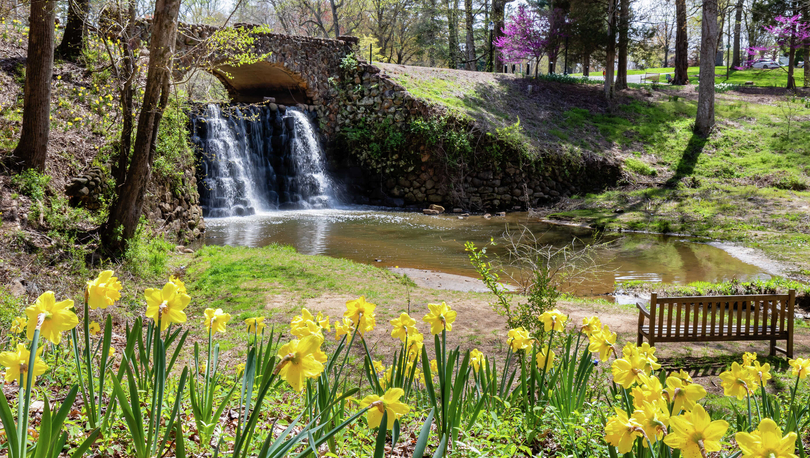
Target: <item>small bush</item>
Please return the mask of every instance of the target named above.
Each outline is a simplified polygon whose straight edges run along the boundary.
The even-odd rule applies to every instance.
[[[46,190],[50,180],[50,176],[40,173],[33,169],[28,169],[17,175],[12,178],[12,184],[18,189],[20,193],[29,197],[34,200],[40,200],[44,199]]]
[[[173,245],[162,238],[152,235],[146,224],[146,220],[142,218],[135,235],[130,241],[124,254],[125,264],[126,268],[134,275],[154,275],[158,276],[163,274],[166,270],[166,264],[169,258],[169,254],[173,247]]]
[[[625,168],[637,174],[648,176],[657,176],[657,171],[653,168],[644,162],[640,160],[633,158],[627,158],[624,162]]]

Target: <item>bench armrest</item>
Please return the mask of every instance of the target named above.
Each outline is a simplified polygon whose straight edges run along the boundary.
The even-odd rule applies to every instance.
[[[636,305],[640,312],[640,313],[649,318],[650,318],[650,313],[646,306],[640,302],[637,302]]]

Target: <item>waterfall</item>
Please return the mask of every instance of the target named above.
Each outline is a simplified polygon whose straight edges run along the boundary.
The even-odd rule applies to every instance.
[[[209,104],[202,110],[191,114],[192,140],[199,152],[198,185],[201,206],[205,217],[241,216],[278,209],[324,208],[335,204],[331,180],[326,172],[322,152],[313,126],[306,113],[294,108],[284,109],[253,105],[233,105],[222,108],[215,104]]]

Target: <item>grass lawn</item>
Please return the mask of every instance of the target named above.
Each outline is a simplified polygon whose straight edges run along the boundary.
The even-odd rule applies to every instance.
[[[755,86],[780,87],[786,87],[787,81],[787,68],[766,69],[730,70],[728,79],[726,76],[727,72],[725,66],[715,68],[717,83],[726,83],[738,85],[742,85],[749,81],[753,81]],[[642,75],[646,73],[657,73],[661,74],[674,73],[674,68],[652,68],[644,70],[628,70],[628,75]],[[804,68],[798,68],[794,70],[794,77],[798,86],[803,86],[804,82]],[[688,67],[688,75],[692,78],[699,73],[699,67]],[[581,72],[570,76],[578,77],[582,76]]]

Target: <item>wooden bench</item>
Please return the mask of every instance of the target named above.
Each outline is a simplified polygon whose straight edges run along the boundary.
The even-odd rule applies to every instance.
[[[642,78],[641,81],[642,83],[646,82],[659,83],[660,81],[660,74],[658,73],[645,73]]]
[[[774,356],[777,350],[793,358],[793,336],[795,291],[791,289],[787,295],[757,295],[659,298],[656,293],[651,295],[649,310],[644,304],[638,303],[639,312],[638,327],[638,345],[642,344],[645,336],[652,347],[660,342],[758,341],[770,341],[770,355]],[[786,345],[784,349],[776,347],[776,340],[786,340]]]

